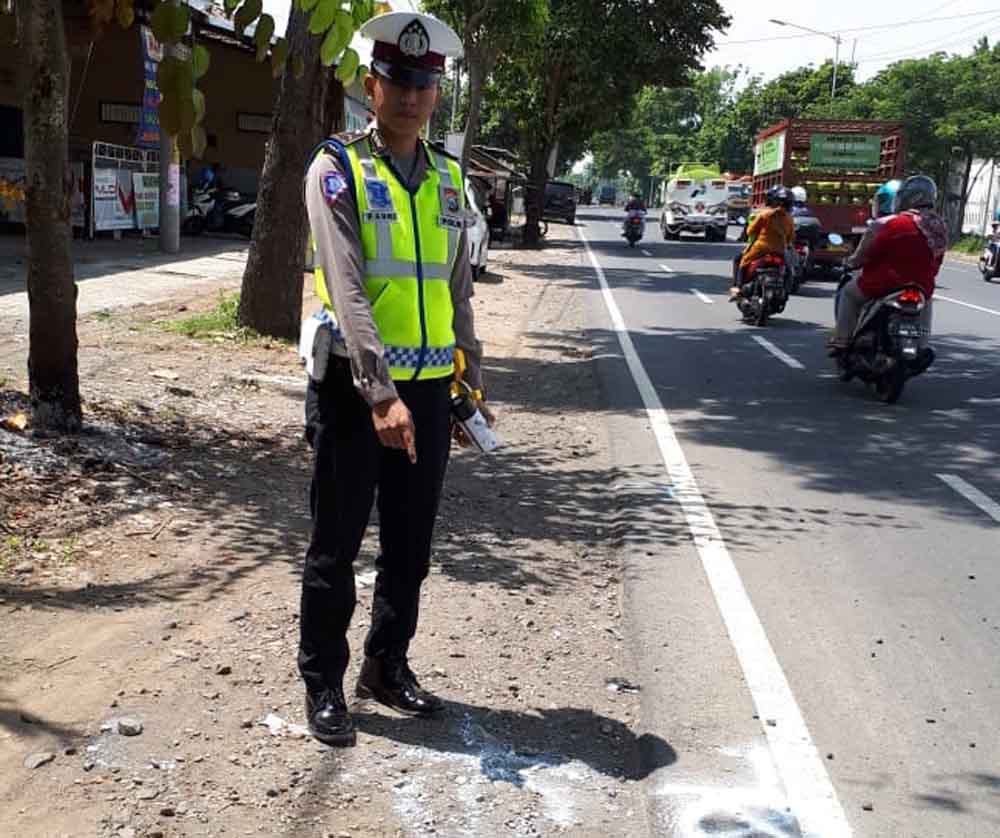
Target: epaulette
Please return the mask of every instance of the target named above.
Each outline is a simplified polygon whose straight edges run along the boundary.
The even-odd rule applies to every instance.
[[[443,142],[436,140],[430,140],[426,142],[435,152],[447,157],[456,162],[461,163],[461,159],[447,150]]]
[[[366,131],[346,131],[333,135],[333,138],[343,145],[346,146],[356,143],[367,136],[368,132]]]

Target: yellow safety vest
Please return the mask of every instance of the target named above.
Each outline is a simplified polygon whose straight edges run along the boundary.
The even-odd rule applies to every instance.
[[[465,200],[461,170],[457,162],[422,145],[432,166],[414,194],[404,186],[387,160],[373,155],[367,136],[342,146],[357,203],[365,271],[365,288],[378,332],[384,346],[387,366],[393,380],[415,380],[451,377],[454,369],[455,339],[450,281],[465,220]],[[336,326],[336,317],[321,267],[315,266],[315,291]]]

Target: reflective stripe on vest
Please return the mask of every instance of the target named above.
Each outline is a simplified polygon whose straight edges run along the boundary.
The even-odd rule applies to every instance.
[[[365,266],[365,290],[372,307],[375,324],[385,348],[385,360],[393,380],[413,380],[452,376],[455,340],[450,282],[464,223],[465,201],[460,167],[455,161],[439,156],[424,145],[431,167],[414,195],[398,179],[387,161],[372,156],[367,139],[344,147],[353,180]],[[316,293],[335,321],[322,270],[317,264],[315,271]]]

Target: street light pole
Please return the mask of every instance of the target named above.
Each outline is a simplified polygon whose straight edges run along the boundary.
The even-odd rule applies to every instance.
[[[834,62],[831,95],[831,99],[834,99],[836,94],[839,59],[839,50],[842,39],[838,32],[837,34],[817,30],[796,24],[776,19],[770,19],[769,22],[776,25],[798,29],[816,35],[828,38],[834,41],[835,45],[835,58]]]

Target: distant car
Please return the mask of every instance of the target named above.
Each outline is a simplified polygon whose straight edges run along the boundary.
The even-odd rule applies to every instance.
[[[545,220],[564,221],[568,224],[574,224],[577,202],[575,185],[569,183],[554,181],[549,181],[545,187],[545,197],[543,217]]]
[[[472,183],[472,178],[467,178],[465,189],[470,222],[466,232],[468,242],[470,262],[474,280],[478,279],[486,272],[489,252],[489,245],[490,233],[482,202]]]
[[[605,186],[601,188],[598,201],[599,205],[607,205],[614,206],[616,202],[616,189],[612,186]]]

